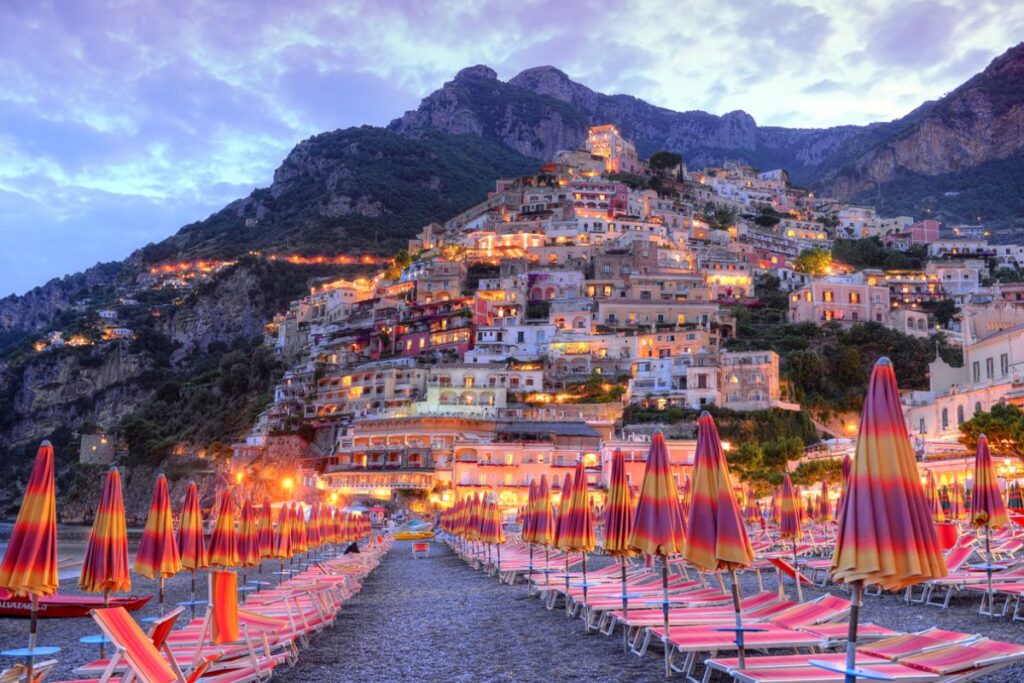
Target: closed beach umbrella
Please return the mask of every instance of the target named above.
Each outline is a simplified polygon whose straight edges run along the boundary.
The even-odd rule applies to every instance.
[[[557,549],[564,549],[564,541],[566,528],[565,524],[568,518],[568,513],[572,492],[573,481],[570,473],[566,473],[560,492],[560,499],[558,507],[558,515],[555,525],[555,535],[554,544]]]
[[[844,500],[847,492],[848,484],[852,468],[852,457],[847,453],[844,457],[841,468],[840,491],[840,495],[837,502],[835,515],[838,524],[840,512],[844,507]]]
[[[858,618],[865,585],[877,585],[886,590],[896,590],[946,575],[946,565],[918,472],[915,453],[907,432],[893,367],[887,358],[880,358],[872,371],[862,413],[856,448],[839,522],[831,568],[834,581],[852,584],[853,593],[847,649],[846,680],[851,683],[856,679],[855,664]]]
[[[272,510],[269,497],[265,497],[258,518],[258,526],[257,541],[260,558],[264,558],[271,557],[273,553],[273,529]]]
[[[495,546],[497,553],[497,570],[500,576],[501,567],[500,550],[501,545],[505,540],[502,518],[493,496],[485,496],[481,504],[481,523],[480,538],[481,542],[489,546]]]
[[[747,523],[753,525],[761,522],[761,514],[756,497],[752,487],[748,487],[745,494],[746,502],[744,510],[744,518]]]
[[[666,677],[671,675],[671,670],[667,640],[669,619],[668,582],[668,556],[683,553],[685,545],[685,530],[681,505],[670,465],[667,446],[661,433],[657,431],[652,438],[634,519],[634,525],[629,544],[631,548],[639,552],[662,557],[663,608],[665,664]]]
[[[691,503],[691,481],[689,475],[684,475],[680,487],[680,501],[685,525],[690,513]]]
[[[116,468],[111,468],[107,474],[93,525],[88,539],[78,586],[86,592],[104,593],[105,603],[111,592],[130,591],[131,583],[128,555],[126,522],[120,474]]]
[[[542,475],[538,486],[537,503],[533,525],[533,536],[536,542],[549,548],[553,545],[554,538],[555,524],[550,493],[546,475]]]
[[[970,522],[973,527],[984,527],[985,533],[986,568],[988,589],[987,595],[989,614],[994,614],[991,576],[993,571],[990,539],[991,529],[1004,527],[1010,522],[999,488],[994,465],[989,448],[987,437],[982,433],[978,439],[975,462],[974,481],[972,490]]]
[[[582,457],[578,457],[573,482],[561,546],[564,550],[582,553],[583,597],[583,605],[585,632],[589,632],[587,569],[587,554],[596,549],[596,539],[594,529],[592,509],[590,502],[586,472]]]
[[[465,535],[468,541],[480,541],[480,530],[482,519],[481,499],[479,493],[474,493],[469,502],[468,512],[466,520],[466,527]]]
[[[926,475],[925,487],[929,508],[932,513],[933,521],[942,523],[946,520],[943,512],[938,488],[933,473],[929,470]]]
[[[605,503],[604,518],[605,527],[603,548],[606,555],[619,557],[621,561],[621,576],[623,611],[624,618],[628,619],[629,607],[627,589],[627,558],[636,553],[629,547],[629,540],[632,533],[634,514],[634,505],[626,476],[624,455],[619,448],[613,452],[611,469]],[[628,629],[623,629],[623,644],[624,652],[628,647]]]
[[[225,568],[237,567],[240,563],[238,540],[238,536],[235,525],[234,504],[231,493],[228,489],[224,489],[218,494],[217,517],[208,545],[208,559],[210,566]]]
[[[1007,506],[1010,511],[1017,513],[1024,512],[1024,497],[1019,483],[1013,481],[1008,488],[1008,495]]]
[[[283,568],[283,560],[292,557],[293,553],[291,542],[292,536],[291,528],[292,524],[292,519],[290,510],[288,505],[283,504],[279,510],[278,521],[277,525],[274,531],[272,556],[282,560],[282,570]]]
[[[107,473],[93,525],[88,538],[79,580],[79,588],[87,592],[103,593],[104,606],[108,605],[110,592],[130,591],[131,587],[130,567],[128,554],[126,520],[123,499],[120,472],[113,466]],[[105,641],[100,642],[100,657],[105,656]]]
[[[253,508],[251,499],[247,498],[244,502],[242,508],[238,538],[238,553],[241,566],[246,567],[254,567],[260,565],[261,557],[258,537],[257,516]]]
[[[166,477],[162,474],[157,476],[145,527],[138,548],[133,568],[136,573],[159,581],[158,599],[160,614],[163,615],[164,593],[164,580],[181,571],[182,565],[176,538],[173,527],[173,514],[171,509]]]
[[[531,480],[529,485],[527,502],[522,515],[522,540],[530,545],[531,558],[532,560],[532,545],[535,541],[533,535],[534,517],[535,509],[537,502],[537,490],[538,482],[535,480]]]
[[[732,493],[732,484],[727,462],[715,422],[708,412],[704,410],[698,420],[697,440],[694,459],[692,505],[685,536],[684,558],[701,569],[708,572],[729,571],[731,578],[736,627],[736,640],[739,654],[740,668],[745,668],[745,661],[739,587],[735,569],[749,566],[753,560],[753,552],[738,504]]]
[[[958,476],[954,474],[953,482],[950,489],[950,509],[949,516],[951,520],[961,520],[964,516],[964,502],[963,491],[959,482]]]
[[[203,521],[199,503],[198,491],[195,482],[190,482],[187,488],[179,521],[178,538],[178,546],[182,567],[189,570],[191,574],[190,603],[190,610],[193,617],[195,612],[195,571],[208,567],[208,562],[203,531]]]
[[[54,451],[49,441],[43,441],[38,448],[32,471],[23,495],[23,499],[0,566],[0,585],[17,597],[31,596],[30,615],[29,650],[35,650],[37,629],[38,597],[55,594],[59,585],[57,566],[56,506],[54,475]],[[32,680],[32,659],[29,659],[28,680]]]
[[[780,498],[780,514],[779,535],[781,539],[792,541],[793,565],[796,575],[796,585],[798,601],[802,602],[802,584],[797,563],[796,544],[804,535],[800,518],[801,504],[794,486],[788,473],[784,475]],[[780,595],[782,578],[780,574]]]
[[[827,482],[823,481],[821,485],[820,499],[818,513],[819,521],[826,524],[833,521],[833,513],[829,495],[829,486]]]

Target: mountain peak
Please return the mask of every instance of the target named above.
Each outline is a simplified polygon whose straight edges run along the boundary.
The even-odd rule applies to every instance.
[[[460,70],[456,75],[454,79],[455,82],[480,79],[489,80],[497,80],[498,76],[495,70],[485,65],[477,65],[467,67]]]
[[[594,94],[590,89],[572,80],[569,76],[554,66],[546,65],[526,69],[509,80],[509,84],[529,90],[538,94],[549,96],[564,102],[582,104],[581,100],[590,100]]]

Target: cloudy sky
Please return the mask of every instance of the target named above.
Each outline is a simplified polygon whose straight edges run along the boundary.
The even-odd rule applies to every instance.
[[[1014,0],[963,2],[932,0],[902,1],[644,0],[637,3],[529,0],[482,2],[240,0],[236,1],[6,0],[0,3],[0,203],[0,297],[100,261],[119,259],[269,182],[274,168],[295,142],[319,131],[359,124],[385,124],[469,64],[485,63],[506,80],[524,68],[551,63],[597,91],[629,93],[673,109],[701,109],[720,114],[742,108],[764,125],[821,126],[892,119],[952,89],[1024,37],[1024,3]]]

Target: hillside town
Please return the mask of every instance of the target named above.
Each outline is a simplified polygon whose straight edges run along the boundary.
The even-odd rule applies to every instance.
[[[784,170],[762,171],[736,163],[691,172],[677,155],[661,153],[646,161],[612,125],[592,127],[585,149],[562,151],[531,176],[499,179],[487,199],[442,223],[426,224],[404,252],[372,278],[320,281],[266,327],[266,341],[289,367],[249,434],[233,446],[233,463],[285,459],[301,464],[305,485],[349,496],[388,500],[398,491],[417,493],[439,510],[472,491],[493,491],[506,515],[525,505],[529,485],[545,474],[554,482],[582,456],[599,498],[615,450],[625,452],[630,482],[640,479],[652,428],[623,421],[627,410],[801,411],[780,375],[780,356],[772,350],[728,350],[737,333],[736,310],[759,307],[757,284],[770,277],[789,299],[788,322],[846,326],[872,322],[913,337],[938,339],[962,348],[963,365],[955,368],[935,355],[928,389],[904,395],[905,415],[921,461],[944,482],[969,475],[957,428],[976,413],[1022,394],[1024,284],[992,281],[992,271],[1024,264],[1024,245],[990,244],[983,226],[945,226],[927,217],[879,216],[872,207],[839,203],[791,185]],[[920,269],[857,268],[835,261],[808,267],[806,256],[828,251],[836,240],[874,240],[893,252],[925,253]],[[809,447],[805,459],[839,459],[852,450],[853,425],[817,423],[820,442]],[[677,479],[691,466],[694,444],[691,433],[671,433],[668,443]],[[934,304],[953,301],[958,312],[937,317]]]

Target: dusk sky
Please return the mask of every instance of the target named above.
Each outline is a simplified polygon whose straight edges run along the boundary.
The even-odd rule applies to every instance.
[[[281,0],[132,2],[127,0],[6,0],[0,4],[0,215],[0,296],[24,291],[53,277],[125,256],[269,182],[276,166],[296,142],[317,132],[360,124],[386,124],[469,64],[489,64],[504,81],[528,66],[553,64],[596,91],[631,94],[672,109],[701,109],[718,114],[743,108],[761,124],[812,127],[893,119],[955,87],[1024,37],[1024,3],[1016,0],[971,3],[930,0],[899,2],[823,0],[804,2],[717,0],[616,3],[614,11],[590,2],[300,2]]]

